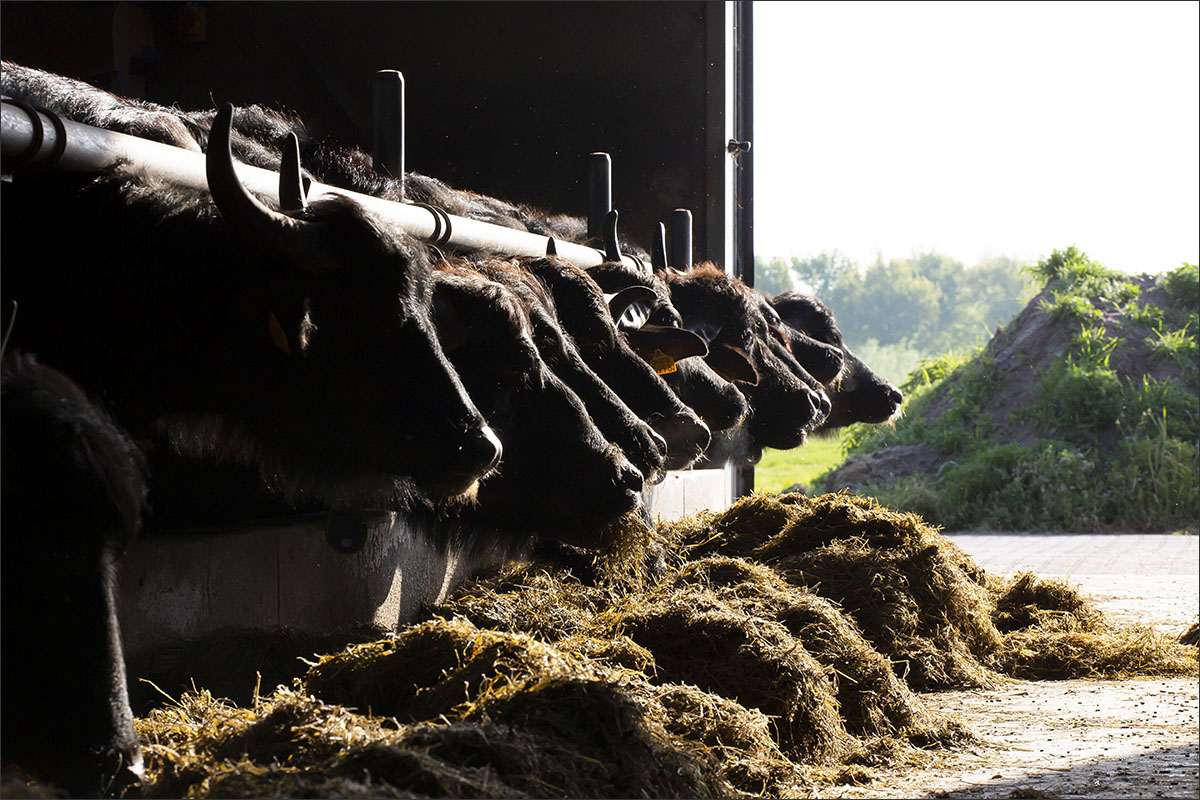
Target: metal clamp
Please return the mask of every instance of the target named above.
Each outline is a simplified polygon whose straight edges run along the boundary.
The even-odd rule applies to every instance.
[[[66,129],[61,118],[54,112],[45,107],[35,106],[15,98],[4,97],[2,102],[18,108],[27,114],[31,123],[31,141],[25,151],[6,161],[3,165],[3,172],[8,173],[18,170],[31,171],[43,171],[52,168],[62,157],[65,152],[67,141]],[[55,139],[53,147],[48,155],[39,160],[38,155],[44,142],[44,126],[42,120],[43,114],[49,119],[55,131]]]
[[[442,247],[448,244],[452,234],[452,226],[449,214],[443,210],[426,203],[417,202],[409,204],[429,211],[434,218],[435,226],[434,231],[429,241],[434,246]]]

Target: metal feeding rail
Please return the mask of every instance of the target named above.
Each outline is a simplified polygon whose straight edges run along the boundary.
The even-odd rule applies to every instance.
[[[63,119],[52,112],[5,98],[0,113],[0,149],[6,172],[24,169],[52,169],[82,173],[95,173],[122,161],[157,177],[186,186],[208,190],[204,154]],[[389,201],[312,181],[307,196],[310,201],[327,194],[344,194],[412,236],[436,245],[518,256],[541,256],[547,253],[548,237],[449,214],[439,209]],[[278,193],[278,173],[240,163],[235,165],[239,178],[250,191],[273,197]],[[554,241],[554,251],[561,258],[584,269],[610,260],[604,251],[575,243]],[[640,260],[623,254],[621,260],[632,267],[645,268]]]

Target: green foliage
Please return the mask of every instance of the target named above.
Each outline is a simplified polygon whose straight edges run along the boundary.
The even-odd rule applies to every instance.
[[[1184,264],[1179,268],[1166,274],[1164,284],[1168,296],[1174,304],[1195,314],[1200,307],[1200,268],[1193,264]]]
[[[1084,310],[1085,305],[1096,311],[1106,307],[1124,309],[1139,295],[1139,288],[1123,273],[1103,267],[1072,246],[1065,251],[1054,251],[1051,256],[1038,263],[1031,271],[1035,275],[1045,279],[1055,299],[1051,306],[1056,309],[1063,305],[1063,310],[1054,312],[1069,316],[1076,312],[1080,319],[1092,319],[1099,315]]]
[[[1195,394],[1188,391],[1180,381],[1173,379],[1158,380],[1144,374],[1140,380],[1122,384],[1122,411],[1118,424],[1123,435],[1128,439],[1149,438],[1161,435],[1188,441],[1200,441],[1200,405]]]
[[[1042,309],[1056,318],[1068,320],[1075,320],[1085,323],[1100,320],[1103,315],[1100,309],[1096,308],[1088,299],[1076,293],[1072,291],[1056,291],[1052,293],[1052,298],[1048,300],[1042,300],[1040,304]]]
[[[1198,344],[1196,334],[1188,328],[1165,331],[1158,329],[1146,340],[1155,356],[1173,361],[1179,368],[1185,379],[1194,387],[1200,380],[1200,344]]]
[[[880,260],[864,270],[835,250],[807,258],[755,260],[756,286],[770,295],[797,286],[817,296],[834,310],[847,344],[857,352],[866,350],[872,340],[881,348],[894,347],[926,354],[981,344],[989,338],[993,328],[1009,319],[1025,305],[1035,289],[1023,267],[1011,258],[991,258],[969,268],[950,258],[932,252],[905,259]]]
[[[1102,325],[1090,326],[1082,326],[1080,334],[1072,341],[1068,362],[1077,366],[1100,368],[1107,368],[1113,351],[1119,343],[1119,339],[1107,335],[1106,328]]]
[[[904,417],[894,428],[864,425],[849,426],[845,435],[847,453],[872,452],[892,445],[925,443],[949,453],[959,453],[987,439],[993,428],[992,416],[988,410],[1000,379],[991,359],[979,350],[951,353],[922,361],[901,388],[905,396]]]
[[[1056,363],[1043,375],[1035,404],[1025,413],[1035,421],[1042,435],[1062,439],[1078,446],[1096,445],[1099,436],[1115,425],[1121,413],[1124,398],[1121,384],[1116,374],[1108,368]]]
[[[1127,313],[1126,318],[1128,323],[1157,329],[1161,328],[1164,322],[1164,310],[1158,306],[1150,304],[1138,305],[1134,304]]]
[[[1119,528],[1141,530],[1184,529],[1196,531],[1195,509],[1200,506],[1200,485],[1196,480],[1197,449],[1194,444],[1164,435],[1121,442],[1119,463],[1108,464],[1089,451],[1045,440],[1035,447],[996,445],[979,451],[960,463],[948,462],[938,475],[908,475],[885,487],[863,487],[859,492],[871,495],[888,507],[913,511],[946,527],[1030,531],[1084,531]]]

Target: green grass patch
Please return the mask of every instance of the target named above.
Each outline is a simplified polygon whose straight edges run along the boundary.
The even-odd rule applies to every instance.
[[[786,451],[766,448],[762,460],[755,466],[755,489],[768,492],[779,492],[795,484],[813,486],[816,479],[842,463],[845,458],[843,446],[844,431],[838,431],[829,436],[815,436],[810,438],[805,446]]]

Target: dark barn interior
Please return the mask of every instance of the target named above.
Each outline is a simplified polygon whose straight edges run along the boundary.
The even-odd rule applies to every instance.
[[[648,244],[653,226],[681,206],[694,210],[695,258],[721,260],[720,220],[720,197],[725,163],[723,112],[725,8],[714,2],[446,3],[72,3],[4,2],[2,14],[3,58],[80,79],[119,94],[191,110],[209,108],[220,102],[255,103],[295,112],[317,138],[371,152],[371,79],[378,69],[399,69],[406,78],[408,169],[444,180],[452,185],[561,213],[587,214],[586,165],[588,153],[605,150],[613,159],[613,203],[621,213],[623,235]]]

